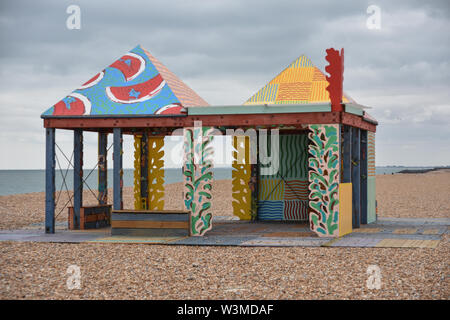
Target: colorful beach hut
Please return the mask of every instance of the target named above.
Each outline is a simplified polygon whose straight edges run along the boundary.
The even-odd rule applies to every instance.
[[[147,51],[137,46],[42,114],[46,135],[46,233],[54,233],[55,226],[55,129],[68,129],[74,131],[74,204],[69,210],[69,227],[73,229],[92,228],[111,224],[113,234],[134,235],[182,235],[201,236],[211,229],[214,206],[211,190],[213,177],[212,142],[215,135],[232,135],[233,151],[232,180],[233,214],[243,220],[258,220],[307,222],[312,230],[320,236],[341,236],[364,224],[376,221],[375,182],[375,134],[377,122],[367,113],[365,108],[343,93],[343,50],[327,49],[327,78],[306,56],[301,56],[241,105],[229,106],[211,106]],[[184,183],[183,210],[164,210],[164,137],[175,133],[183,136],[182,169]],[[98,132],[98,206],[83,206],[83,131]],[[134,208],[124,208],[122,199],[123,177],[122,158],[123,150],[122,135],[134,135]],[[108,133],[113,135],[113,205],[107,203],[107,143]]]

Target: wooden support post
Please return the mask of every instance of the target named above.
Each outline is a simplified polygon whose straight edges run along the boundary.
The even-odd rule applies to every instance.
[[[46,193],[45,210],[45,233],[55,233],[55,128],[46,128],[46,184],[45,189]]]
[[[251,166],[250,191],[251,189],[251,218],[252,220],[256,220],[258,215],[257,213],[258,203],[258,189],[259,183],[258,179],[259,175],[259,153],[258,134],[256,134],[255,145],[252,145],[252,143],[250,143],[249,148],[249,153],[250,153],[249,157],[251,160],[251,152],[252,152],[251,148],[256,148],[256,163],[252,163]]]
[[[107,179],[107,132],[99,132],[98,137],[98,201],[99,205],[103,205],[107,204],[107,197],[108,193],[107,190],[108,186]]]
[[[148,171],[149,159],[148,132],[143,132],[141,140],[141,164],[140,162],[141,167],[140,174],[141,172],[140,183],[140,193],[142,202],[142,208],[146,210],[150,207],[149,201],[148,186]]]
[[[114,146],[113,155],[113,210],[123,210],[123,205],[122,194],[123,182],[122,177],[123,179],[122,160],[123,149],[122,128],[114,128],[113,131]]]
[[[74,177],[73,181],[74,195],[74,208],[73,223],[74,229],[80,229],[80,212],[83,202],[82,200],[83,196],[83,131],[80,129],[75,129],[74,132]]]
[[[360,158],[361,170],[360,168],[361,194],[361,224],[368,224],[367,209],[367,180],[368,174],[367,151],[367,130],[361,130]]]
[[[360,161],[360,128],[352,128],[352,186],[353,202],[352,200],[353,208],[353,212],[352,216],[353,228],[359,228],[361,221],[361,195],[360,180],[361,176],[360,169],[361,168]]]
[[[351,161],[352,147],[351,149],[352,141],[352,128],[347,125],[343,125],[344,129],[342,145],[343,155],[343,170],[342,183],[350,183],[351,181]]]

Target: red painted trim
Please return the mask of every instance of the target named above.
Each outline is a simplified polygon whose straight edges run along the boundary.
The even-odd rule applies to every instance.
[[[348,113],[341,113],[341,119],[340,123],[365,130],[371,131],[372,132],[376,132],[376,125],[372,123],[366,121],[360,116]]]

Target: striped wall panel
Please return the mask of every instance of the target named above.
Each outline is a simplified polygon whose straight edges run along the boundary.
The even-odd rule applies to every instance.
[[[283,181],[285,185],[284,200],[308,200],[309,191],[308,189],[309,181],[307,180],[289,179],[290,180]]]
[[[265,178],[267,179],[259,179],[258,186],[258,200],[262,201],[269,200],[283,200],[284,196],[284,183],[282,179],[269,179]]]
[[[284,201],[258,201],[258,218],[261,220],[283,220],[284,214]]]
[[[368,148],[367,146],[368,152],[367,156],[368,164],[368,174],[369,178],[370,176],[374,177],[375,175],[375,133],[369,131],[367,135],[368,141]]]
[[[308,214],[309,210],[309,204],[308,200],[291,200],[289,201],[284,201],[284,220],[288,220],[300,221],[298,220],[306,221],[310,218]]]
[[[279,174],[286,179],[295,178],[304,180],[308,179],[308,139],[307,135],[280,135],[280,163]]]

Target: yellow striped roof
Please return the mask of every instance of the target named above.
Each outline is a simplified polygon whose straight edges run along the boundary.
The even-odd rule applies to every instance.
[[[244,103],[244,105],[269,104],[294,104],[323,103],[330,102],[328,91],[326,89],[328,83],[323,72],[318,69],[304,54],[298,58]],[[349,102],[353,100],[344,94],[343,98],[343,102]]]

